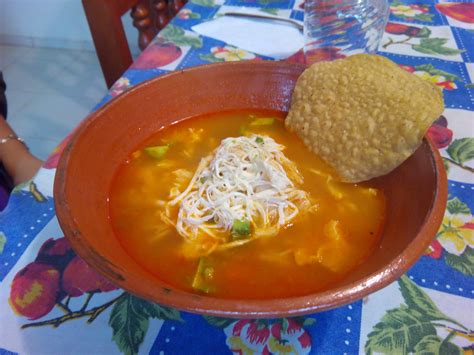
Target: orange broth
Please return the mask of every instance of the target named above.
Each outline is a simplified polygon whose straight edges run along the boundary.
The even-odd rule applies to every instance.
[[[301,296],[326,289],[346,275],[369,256],[379,241],[384,221],[385,202],[383,192],[364,184],[348,184],[336,182],[328,176],[334,175],[329,166],[306,148],[298,137],[285,129],[282,113],[257,111],[236,111],[189,119],[162,130],[141,145],[121,166],[114,180],[110,194],[110,211],[111,221],[117,236],[126,251],[144,268],[161,280],[178,289],[199,293],[192,285],[199,263],[199,258],[190,258],[182,254],[183,244],[187,243],[174,228],[166,227],[159,216],[161,207],[157,204],[157,200],[168,200],[170,189],[176,178],[172,172],[177,169],[187,169],[193,176],[200,160],[218,147],[222,139],[249,132],[272,137],[276,142],[285,146],[284,154],[296,164],[304,178],[304,183],[297,187],[309,193],[316,206],[316,211],[300,213],[289,227],[281,230],[276,236],[258,238],[244,245],[221,251],[215,251],[206,257],[206,265],[212,265],[213,272],[209,294],[216,297],[240,299],[264,299],[280,297]],[[169,144],[170,148],[162,159],[153,158],[143,152],[144,147]],[[271,117],[276,118],[272,125],[253,127],[248,126],[256,117]],[[189,181],[179,187],[185,189]]]

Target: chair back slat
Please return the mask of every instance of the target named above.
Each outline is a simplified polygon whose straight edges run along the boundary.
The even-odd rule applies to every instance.
[[[151,42],[156,35],[184,5],[185,0],[82,0],[83,5],[104,77],[109,89],[115,82],[132,63],[132,57],[123,26],[121,18],[125,13],[130,12],[134,26],[138,31],[138,46],[142,50]]]
[[[170,20],[172,16],[171,15],[170,8],[167,0],[152,0],[152,5],[155,12],[155,26],[158,31],[165,27]]]
[[[153,21],[153,16],[151,7],[149,1],[145,0],[141,0],[131,9],[131,16],[133,20],[133,25],[138,31],[138,44],[140,49],[143,50],[149,44],[156,34],[157,30]]]

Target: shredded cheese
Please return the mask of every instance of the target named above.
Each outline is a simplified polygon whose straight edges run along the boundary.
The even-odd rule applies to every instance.
[[[304,181],[295,164],[282,153],[284,146],[277,144],[271,137],[252,135],[224,139],[214,153],[202,159],[187,188],[179,195],[168,202],[169,206],[179,206],[176,228],[179,234],[190,241],[195,240],[202,234],[218,239],[223,243],[233,243],[229,238],[234,220],[245,220],[250,222],[253,230],[252,237],[268,236],[277,234],[280,228],[287,226],[303,210],[307,210],[310,206],[308,193],[296,188],[295,184],[300,184]]]

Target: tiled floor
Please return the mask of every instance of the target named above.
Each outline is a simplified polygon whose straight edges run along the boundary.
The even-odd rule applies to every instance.
[[[90,111],[106,93],[106,87],[95,52],[24,47],[0,45],[0,69],[3,73],[7,85],[8,115],[8,121],[20,137],[24,138],[33,153],[44,160],[54,148]]]

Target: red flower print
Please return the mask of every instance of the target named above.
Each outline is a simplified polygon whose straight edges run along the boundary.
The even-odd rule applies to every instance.
[[[416,37],[416,36],[421,30],[420,28],[412,26],[402,25],[404,24],[393,23],[389,22],[386,26],[385,31],[391,34],[398,35],[404,35],[412,37]]]
[[[232,352],[239,354],[250,354],[254,353],[265,354],[269,354],[267,343],[270,336],[270,331],[265,321],[253,320],[240,320],[230,324],[224,331],[227,335],[227,344]]]
[[[429,12],[429,8],[426,6],[414,4],[415,5],[411,5],[411,8],[418,10],[424,13],[428,13]]]
[[[468,222],[469,223],[465,223],[462,227],[462,228],[467,229],[474,229],[474,223]]]
[[[428,14],[429,12],[429,7],[425,5],[420,5],[412,4],[414,5],[402,4],[392,4],[390,8],[391,13],[395,16],[399,16],[405,21],[421,20],[426,21],[431,21],[432,15]]]
[[[110,95],[113,97],[117,96],[126,91],[131,85],[130,86],[130,81],[128,78],[122,77],[121,77],[114,83],[110,90]]]
[[[268,339],[270,333],[266,325],[262,324],[258,324],[258,322],[250,322],[248,327],[247,330],[246,335],[248,338],[250,342],[258,344],[265,344]],[[237,334],[237,328],[240,328],[236,325],[235,329],[234,330]]]
[[[430,64],[417,66],[403,65],[399,64],[400,67],[405,70],[416,75],[423,80],[428,81],[441,88],[447,90],[453,90],[457,89],[457,84],[456,86],[455,80],[462,80],[455,76],[450,73],[439,70],[434,67]]]
[[[453,88],[453,82],[449,81],[444,81],[436,83],[436,85],[448,90],[452,90]]]
[[[442,255],[443,250],[442,246],[439,241],[435,239],[432,242],[428,248],[425,252],[425,256],[426,255],[435,259],[439,259]]]
[[[415,69],[413,66],[405,65],[399,65],[401,68],[411,73],[412,73],[416,70]]]
[[[435,144],[438,149],[446,148],[452,142],[453,136],[453,131],[447,127],[448,123],[444,116],[440,116],[432,125],[428,130],[427,134]]]
[[[436,9],[440,12],[447,16],[462,22],[467,23],[474,23],[474,3],[441,3],[435,5]]]
[[[311,338],[304,328],[298,323],[291,319],[283,319],[282,322],[274,323],[271,327],[271,336],[268,343],[269,345],[269,349],[272,353],[287,354],[291,353],[298,354],[309,354],[311,347]]]
[[[177,17],[181,19],[189,19],[189,16],[192,11],[188,9],[183,9],[178,13]]]
[[[230,323],[224,330],[227,337],[226,343],[234,354],[308,354],[311,349],[311,338],[303,326],[307,320],[312,324],[312,319],[290,319],[284,318],[273,321],[265,320],[240,320]]]

